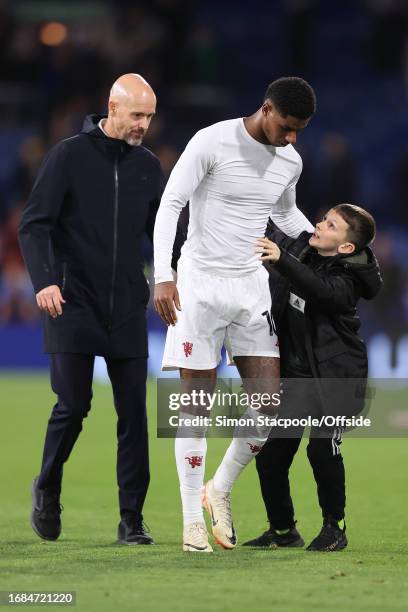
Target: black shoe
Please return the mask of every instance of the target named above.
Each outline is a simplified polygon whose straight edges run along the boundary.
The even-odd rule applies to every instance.
[[[32,489],[32,502],[31,525],[36,534],[44,540],[57,540],[61,532],[61,524],[60,515],[63,508],[60,503],[60,492],[54,489],[39,489],[37,484],[38,476],[33,480]]]
[[[294,525],[289,531],[283,534],[278,533],[275,529],[271,528],[255,539],[245,542],[242,546],[248,546],[268,548],[281,547],[300,547],[304,546],[304,540]]]
[[[325,518],[323,524],[322,529],[318,535],[309,545],[305,550],[312,551],[316,551],[329,552],[342,550],[346,547],[348,543],[345,531],[346,531],[346,525],[343,529],[339,526],[337,521],[329,518]]]
[[[123,515],[118,527],[118,543],[129,545],[149,545],[154,544],[154,540],[149,533],[147,527],[140,516],[128,513],[128,514]]]

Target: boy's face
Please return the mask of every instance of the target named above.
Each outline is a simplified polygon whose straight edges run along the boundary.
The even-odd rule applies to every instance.
[[[348,232],[349,226],[345,220],[334,210],[329,210],[324,217],[322,221],[316,224],[315,232],[309,240],[310,246],[314,247],[320,255],[327,256],[332,256],[339,253],[346,254],[354,253],[355,247],[348,239]]]

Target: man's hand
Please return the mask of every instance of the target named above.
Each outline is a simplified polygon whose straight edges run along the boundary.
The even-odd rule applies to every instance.
[[[52,318],[56,318],[58,316],[62,314],[62,304],[66,303],[62,296],[60,289],[57,285],[52,285],[43,289],[36,294],[36,298],[37,304],[41,310],[48,313]]]
[[[257,239],[255,252],[264,254],[259,258],[263,261],[267,261],[276,262],[280,259],[281,252],[277,244],[264,237]]]
[[[178,292],[175,281],[168,281],[166,282],[162,282],[155,285],[154,298],[154,305],[157,312],[165,323],[168,325],[175,325],[177,321],[176,311],[175,308],[181,312],[181,307]]]

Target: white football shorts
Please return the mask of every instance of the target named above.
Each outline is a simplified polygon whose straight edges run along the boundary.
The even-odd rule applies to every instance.
[[[222,277],[198,269],[191,260],[181,257],[178,264],[177,285],[182,310],[177,312],[177,324],[168,328],[162,365],[162,370],[171,370],[181,368],[203,370],[215,368],[221,362],[221,351],[224,344],[227,351],[229,363],[233,364],[234,357],[249,356],[279,357],[278,341],[272,325],[271,316],[271,298],[267,272],[263,266],[253,273],[236,277]]]

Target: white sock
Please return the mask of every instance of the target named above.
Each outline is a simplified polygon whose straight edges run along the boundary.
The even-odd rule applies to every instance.
[[[234,431],[234,438],[228,448],[215,474],[213,481],[215,490],[225,492],[230,492],[235,482],[243,470],[260,451],[266,441],[271,428],[268,426],[255,426],[239,427]],[[249,408],[243,416],[253,418],[256,422],[257,412]],[[242,438],[246,434],[248,435]]]
[[[175,452],[178,475],[180,483],[180,489],[182,505],[183,521],[184,526],[191,523],[200,521],[204,522],[202,503],[202,488],[204,483],[205,461],[207,449],[207,442],[204,437],[198,438],[187,438],[177,437],[175,441]]]

